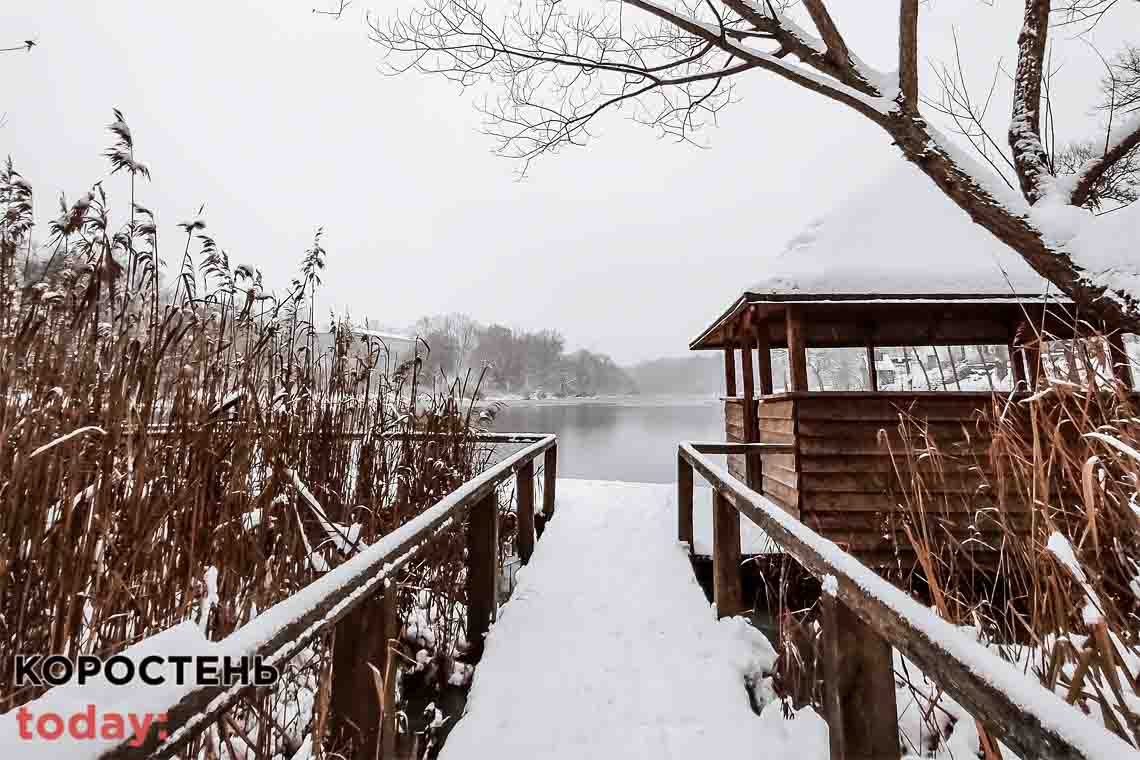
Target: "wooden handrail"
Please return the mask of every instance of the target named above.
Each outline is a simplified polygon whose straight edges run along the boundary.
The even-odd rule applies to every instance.
[[[468,511],[480,525],[469,533],[469,562],[495,559],[497,547],[483,546],[482,542],[497,540],[497,519],[493,501],[496,486],[521,470],[531,467],[536,456],[556,450],[556,435],[529,436],[531,444],[468,481],[447,496],[358,555],[267,610],[217,644],[219,655],[261,657],[270,665],[283,665],[307,644],[384,589],[385,581],[393,576],[444,531],[461,523]],[[130,739],[100,755],[101,760],[157,760],[170,757],[207,728],[254,686],[187,686],[165,710],[148,706],[148,712],[165,712],[168,737],[162,740],[153,731],[140,746],[132,746]],[[480,598],[469,600],[469,607],[481,609],[475,615],[494,616],[494,576],[487,584],[487,567],[469,567],[469,577],[482,586],[469,589],[469,597],[474,591]],[[481,640],[490,620],[469,620],[468,641]],[[478,546],[470,545],[475,536],[482,540]]]
[[[681,457],[678,461],[678,540],[688,545],[691,553],[694,549],[692,466]],[[796,448],[794,444],[727,442],[715,441],[701,442],[693,441],[686,444],[701,454],[739,455],[788,454],[795,453]],[[758,485],[763,487],[762,456],[754,456],[753,475]]]
[[[777,454],[788,454],[795,453],[795,444],[727,442],[699,442],[695,441],[687,443],[696,451],[705,454],[762,454],[766,453]]]
[[[824,583],[824,601],[837,600],[855,620],[917,664],[934,681],[1022,758],[1048,758],[1058,760],[1103,760],[1140,757],[1139,752],[1018,669],[897,588],[834,544],[746,485],[688,443],[679,444],[678,462],[700,473],[714,489],[719,498],[762,528],[783,550]],[[734,546],[714,547],[714,562],[739,562],[739,531]],[[862,704],[855,721],[867,721],[874,706],[867,703],[869,695],[855,688],[855,696]],[[829,714],[832,734],[832,757],[836,759],[836,733],[850,727],[846,719],[837,724]],[[885,661],[893,711],[893,677],[889,655]],[[897,758],[897,716],[892,715],[895,744],[893,751]],[[714,523],[714,542],[720,540]],[[869,680],[866,672],[859,679]]]

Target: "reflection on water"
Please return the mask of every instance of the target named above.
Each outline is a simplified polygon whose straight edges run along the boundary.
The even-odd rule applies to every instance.
[[[667,483],[676,481],[676,453],[678,441],[687,440],[724,440],[724,429],[721,405],[713,399],[663,399],[649,404],[645,398],[627,403],[581,401],[573,403],[544,404],[514,402],[499,412],[494,427],[497,432],[552,432],[558,435],[558,473],[560,477]]]

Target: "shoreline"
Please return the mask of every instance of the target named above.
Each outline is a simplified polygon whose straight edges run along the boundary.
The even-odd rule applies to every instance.
[[[567,406],[614,406],[637,407],[698,406],[718,406],[721,402],[717,395],[629,395],[528,399],[515,396],[489,396],[479,399],[478,403],[483,405],[501,402],[509,408],[517,408]]]

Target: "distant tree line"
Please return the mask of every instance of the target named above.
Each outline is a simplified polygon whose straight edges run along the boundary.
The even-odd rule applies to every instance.
[[[545,395],[559,397],[634,393],[637,389],[630,375],[608,356],[583,349],[567,353],[563,334],[551,329],[530,331],[511,328],[498,324],[484,325],[464,314],[452,313],[422,318],[415,324],[415,332],[428,346],[425,367],[437,376],[456,377],[470,370],[478,372],[485,370],[484,389],[523,395]]]

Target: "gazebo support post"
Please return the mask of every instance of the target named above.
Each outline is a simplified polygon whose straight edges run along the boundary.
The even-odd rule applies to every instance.
[[[761,397],[770,396],[774,391],[774,385],[770,343],[767,325],[762,322],[754,328],[756,334],[759,383]]]
[[[878,383],[875,351],[870,331],[868,331],[866,342],[866,358],[868,369],[868,384],[869,390],[873,392],[878,391]]]
[[[746,442],[753,443],[758,442],[758,414],[755,393],[755,377],[753,363],[753,351],[751,329],[746,327],[739,338],[741,348],[743,391],[743,404],[742,404],[744,436]],[[761,464],[756,454],[747,454],[745,458],[746,483],[752,490],[758,490]]]
[[[1123,335],[1119,330],[1110,334],[1109,339],[1110,353],[1113,375],[1124,387],[1128,391],[1133,391],[1135,387],[1130,362],[1124,342]]]
[[[725,395],[730,398],[737,396],[736,381],[735,354],[735,349],[731,342],[727,342],[724,349],[725,365]]]
[[[786,311],[786,329],[790,386],[789,390],[795,392],[804,392],[808,390],[808,380],[806,354],[806,346],[802,316],[797,308],[789,306]]]

